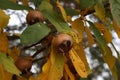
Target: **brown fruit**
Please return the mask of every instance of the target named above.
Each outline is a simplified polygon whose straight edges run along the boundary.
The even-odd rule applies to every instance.
[[[34,10],[30,10],[32,11],[29,11],[26,17],[27,24],[31,25],[36,23],[39,22],[43,22],[45,19],[43,15],[40,11]]]
[[[16,67],[21,71],[24,71],[31,68],[32,64],[32,58],[28,57],[30,58],[26,57],[28,58],[24,57],[19,57],[15,62]]]
[[[72,47],[73,44],[71,36],[70,36],[66,34],[60,33],[62,34],[58,34],[54,37],[53,38],[52,42],[53,48],[55,48],[58,52],[62,53],[66,53],[69,52],[69,51]]]

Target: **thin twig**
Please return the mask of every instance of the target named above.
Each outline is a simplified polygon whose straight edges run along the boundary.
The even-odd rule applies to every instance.
[[[34,63],[38,61],[42,60],[46,58],[46,56],[44,56],[38,59],[33,60],[32,63]]]

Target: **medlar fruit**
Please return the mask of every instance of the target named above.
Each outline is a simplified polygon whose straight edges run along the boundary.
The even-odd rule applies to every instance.
[[[70,51],[69,50],[72,48],[73,42],[71,36],[68,35],[63,33],[59,33],[61,34],[58,34],[54,37],[53,38],[52,42],[53,48],[55,48],[58,52],[62,53],[66,53]]]
[[[34,10],[30,10],[32,11],[29,11],[26,17],[27,24],[31,25],[36,23],[39,22],[43,22],[45,19],[43,15],[40,11]]]
[[[19,57],[15,62],[15,64],[18,69],[23,72],[24,71],[30,69],[32,65],[32,58],[30,57]]]

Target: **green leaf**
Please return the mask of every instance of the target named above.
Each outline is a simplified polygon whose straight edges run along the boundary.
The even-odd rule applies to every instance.
[[[0,0],[0,8],[3,9],[7,9],[20,10],[32,10],[32,8],[20,5],[17,4],[9,0]]]
[[[40,5],[39,8],[41,11],[44,10],[52,10],[53,8],[49,1],[47,0],[43,0]]]
[[[68,15],[72,16],[77,15],[80,13],[78,12],[74,9],[70,8],[65,8],[65,10],[67,14]]]
[[[91,7],[94,6],[97,1],[98,0],[80,0],[80,3],[79,4],[81,9],[83,10]]]
[[[80,80],[90,80],[87,78],[80,78]]]
[[[100,32],[99,31],[92,22],[88,21],[88,22],[90,25],[90,29],[92,30],[97,41],[100,46],[100,47],[104,52],[105,55],[106,51],[106,43],[103,37],[102,37]]]
[[[13,59],[9,56],[8,57],[5,53],[1,53],[0,51],[0,64],[2,64],[6,71],[11,72],[9,73],[15,74],[19,76],[21,73],[17,68],[14,63]]]
[[[109,0],[110,4],[111,11],[113,18],[116,22],[119,27],[120,27],[120,0]]]
[[[49,29],[45,24],[41,23],[36,23],[36,24],[29,26],[24,30],[20,37],[21,41],[21,43],[26,44],[24,45],[31,44],[32,44],[41,40],[49,34],[51,30],[50,31],[50,27]]]
[[[69,26],[63,19],[60,15],[54,12],[51,8],[52,7],[48,7],[45,5],[50,5],[48,6],[52,5],[47,1],[42,1],[41,6],[40,4],[39,9],[48,20],[54,25],[58,32],[62,32],[67,30],[71,30]]]
[[[34,3],[37,8],[40,4],[42,0],[33,0]]]

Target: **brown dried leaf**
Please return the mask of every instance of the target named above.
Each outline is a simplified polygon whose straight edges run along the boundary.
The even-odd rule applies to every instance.
[[[1,28],[0,31],[0,52],[7,53],[8,49],[9,46],[7,37],[4,32],[1,31]]]
[[[9,21],[9,17],[10,18],[7,14],[6,15],[4,11],[0,9],[0,28],[2,28],[6,27]]]
[[[14,60],[15,61],[16,61],[20,53],[20,50],[16,47],[12,48],[14,49],[10,49],[9,48],[8,53]]]

